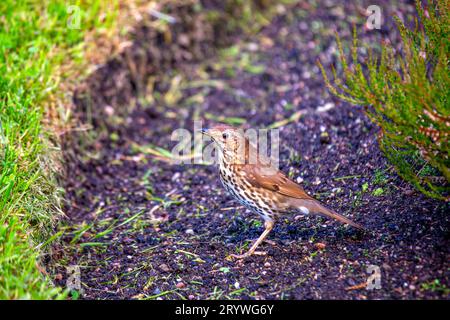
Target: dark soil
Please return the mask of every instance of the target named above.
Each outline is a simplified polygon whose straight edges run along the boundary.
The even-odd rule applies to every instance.
[[[391,17],[395,12],[403,17],[413,15],[414,7],[410,1],[399,1],[397,6],[388,1],[378,1],[386,20],[381,31],[363,30],[365,5],[326,0],[320,1],[304,1],[283,11],[255,37],[248,37],[240,33],[229,37],[232,49],[204,51],[196,58],[182,60],[161,70],[146,71],[141,89],[129,77],[124,55],[112,61],[87,80],[85,88],[90,88],[94,130],[66,144],[67,176],[64,181],[68,202],[66,209],[68,219],[63,243],[54,247],[52,261],[58,284],[65,285],[67,265],[80,265],[85,298],[108,299],[138,298],[143,299],[218,299],[396,299],[449,298],[449,266],[448,207],[445,203],[427,198],[399,178],[380,152],[377,142],[378,129],[366,117],[362,108],[339,102],[328,93],[315,62],[320,59],[328,71],[337,60],[334,28],[347,42],[350,38],[351,24],[356,22],[361,41],[375,45],[384,37],[399,42]],[[229,261],[225,259],[230,253],[243,252],[264,229],[258,217],[242,208],[221,187],[215,167],[202,165],[175,165],[159,160],[147,152],[149,144],[171,150],[176,143],[170,139],[172,131],[178,128],[192,129],[194,120],[203,120],[206,126],[216,121],[245,122],[244,127],[264,128],[299,111],[304,112],[298,121],[290,121],[279,129],[282,146],[280,151],[281,169],[303,185],[309,193],[372,231],[364,235],[325,219],[314,217],[279,221],[269,238],[274,243],[263,243],[261,249],[268,253],[264,256],[253,256],[243,261]],[[133,40],[134,52],[138,49],[145,53],[154,49],[147,43],[151,29],[138,27]],[[381,269],[381,289],[370,290],[358,285],[366,283],[370,264]],[[77,94],[80,118],[86,121],[90,119],[83,95]],[[110,88],[103,79],[106,75]]]

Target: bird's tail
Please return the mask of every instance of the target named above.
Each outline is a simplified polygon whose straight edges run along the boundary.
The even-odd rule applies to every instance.
[[[359,224],[356,223],[342,215],[332,210],[327,208],[319,202],[315,200],[303,200],[299,206],[300,211],[307,213],[306,210],[309,213],[318,214],[330,218],[332,218],[342,223],[351,225],[351,226],[356,228],[360,230],[365,230],[365,228]]]

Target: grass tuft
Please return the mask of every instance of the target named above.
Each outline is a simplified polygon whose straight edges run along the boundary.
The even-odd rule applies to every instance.
[[[61,191],[54,180],[59,162],[54,160],[58,151],[51,142],[57,140],[46,123],[57,120],[47,118],[61,92],[61,71],[67,67],[67,63],[82,64],[85,35],[95,29],[111,27],[114,11],[104,10],[108,2],[97,0],[71,1],[70,5],[65,1],[60,0],[48,1],[2,0],[0,4],[1,27],[0,32],[0,230],[0,299],[41,299],[66,298],[67,292],[53,286],[50,278],[41,265],[41,260],[47,246],[56,238],[54,230],[56,219],[60,214]],[[80,24],[76,25],[78,17]]]

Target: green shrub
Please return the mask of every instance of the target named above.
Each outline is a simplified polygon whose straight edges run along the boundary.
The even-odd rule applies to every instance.
[[[383,43],[381,47],[381,56],[375,59],[373,51],[368,48],[368,56],[364,63],[358,63],[358,40],[354,30],[352,53],[352,62],[348,63],[344,55],[341,40],[336,36],[343,73],[340,77],[333,67],[333,80],[329,79],[322,65],[318,62],[327,86],[332,94],[353,104],[366,106],[366,113],[380,128],[379,143],[386,156],[396,169],[399,175],[425,194],[434,198],[449,200],[449,183],[450,179],[449,156],[450,111],[449,102],[449,54],[450,50],[449,15],[450,0],[438,0],[430,1],[430,7],[426,8],[417,0],[416,4],[418,15],[415,30],[408,30],[398,17],[394,17],[402,39],[402,51],[397,53],[389,43]]]

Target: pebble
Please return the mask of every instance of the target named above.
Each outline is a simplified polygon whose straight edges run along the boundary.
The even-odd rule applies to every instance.
[[[237,280],[234,284],[234,287],[237,289],[241,288],[240,287],[239,281],[238,283]]]
[[[329,143],[331,140],[329,134],[325,131],[326,132],[322,132],[320,136],[320,142],[326,144],[324,143]]]
[[[179,289],[186,287],[185,283],[181,282],[180,282],[176,284],[176,287]]]
[[[318,242],[318,243],[315,244],[315,246],[317,249],[321,250],[325,249],[326,245],[326,244]]]
[[[176,172],[172,177],[171,179],[173,183],[174,182],[178,180],[181,174],[179,173],[181,172]]]
[[[104,109],[105,113],[109,116],[112,116],[114,113],[114,108],[112,106],[108,105],[107,106],[106,105]]]
[[[335,106],[335,104],[331,102],[327,102],[329,103],[325,103],[324,105],[320,106],[316,109],[316,112],[322,113],[320,112],[325,112],[334,108]]]
[[[170,270],[170,268],[166,265],[168,264],[161,264],[159,267],[162,271],[169,272]]]
[[[309,30],[309,27],[307,23],[303,21],[301,23],[300,21],[299,28],[300,30],[305,31]]]
[[[311,78],[311,72],[307,71],[304,71],[302,75],[302,76],[304,79],[308,79]]]
[[[269,267],[272,265],[268,262],[267,261],[264,265],[264,267]]]
[[[193,229],[188,229],[184,232],[187,234],[194,235],[195,234]]]
[[[195,298],[195,296],[191,294],[191,295],[188,296],[189,301],[190,300],[194,300]]]
[[[247,48],[250,51],[257,51],[259,48],[258,44],[254,43],[248,43]]]
[[[342,192],[342,188],[338,187],[336,187],[332,189],[332,192],[336,194],[338,194]]]

